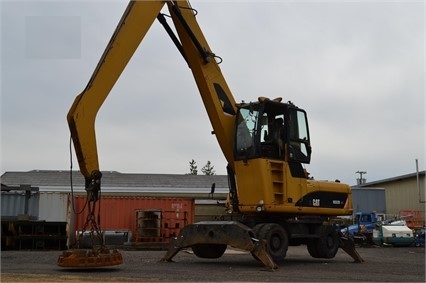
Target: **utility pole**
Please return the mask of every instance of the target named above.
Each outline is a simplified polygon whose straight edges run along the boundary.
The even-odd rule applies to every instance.
[[[366,179],[363,179],[362,175],[368,173],[365,171],[358,171],[354,173],[361,175],[359,176],[361,177],[357,179],[357,185],[360,185],[365,183],[366,181]]]

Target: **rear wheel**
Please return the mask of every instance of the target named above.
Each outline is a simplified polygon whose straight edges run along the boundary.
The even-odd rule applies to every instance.
[[[227,245],[223,244],[198,244],[191,247],[194,253],[197,257],[204,258],[211,258],[209,259],[219,258],[223,255],[227,247]]]
[[[265,240],[267,244],[267,249],[269,254],[275,262],[279,262],[284,260],[288,247],[288,237],[287,233],[283,227],[277,224],[273,223],[268,223],[259,228],[257,237],[262,240]]]
[[[317,233],[320,237],[311,240],[307,244],[308,251],[311,256],[315,258],[334,258],[338,250],[339,246],[339,237],[338,232],[334,230],[332,226],[319,226],[317,229]]]

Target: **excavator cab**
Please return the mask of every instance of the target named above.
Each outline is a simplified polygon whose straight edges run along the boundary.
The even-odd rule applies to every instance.
[[[290,162],[309,163],[311,156],[311,149],[306,112],[290,102],[286,103],[281,103],[281,97],[273,100],[259,97],[259,101],[254,103],[243,103],[238,105],[238,109],[234,149],[235,160],[245,160],[261,158],[275,159]]]
[[[234,142],[234,156],[233,171],[228,172],[231,186],[230,191],[230,196],[233,209],[240,212],[249,214],[268,211],[279,213],[297,213],[297,204],[308,192],[308,174],[302,164],[309,164],[311,157],[311,149],[308,124],[306,112],[290,102],[282,103],[280,98],[270,99],[263,97],[259,97],[258,101],[249,103],[241,103],[237,105],[237,109]],[[300,188],[295,190],[291,188]]]

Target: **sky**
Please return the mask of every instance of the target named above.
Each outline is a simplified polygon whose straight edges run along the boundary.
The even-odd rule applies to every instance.
[[[357,171],[367,172],[362,176],[370,182],[416,172],[416,158],[420,170],[425,170],[425,2],[421,1],[199,1],[190,1],[198,12],[197,19],[213,52],[224,60],[220,66],[236,101],[256,101],[259,96],[282,97],[307,111],[313,152],[311,162],[305,167],[316,180],[340,180],[351,185],[356,185]],[[70,157],[70,137],[66,115],[75,97],[84,89],[127,5],[128,1],[11,1],[1,0],[1,173],[12,171],[79,169],[74,155]],[[96,126],[100,171],[116,171],[127,173],[189,174],[189,162],[194,158],[200,170],[209,160],[217,174],[226,174],[226,162],[219,147],[190,70],[160,24],[155,22],[124,71],[97,115]]]

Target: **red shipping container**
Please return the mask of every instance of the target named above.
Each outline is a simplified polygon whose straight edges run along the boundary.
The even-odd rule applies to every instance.
[[[186,225],[194,222],[195,206],[194,199],[188,198],[135,197],[133,196],[102,196],[95,209],[96,216],[99,210],[100,219],[99,226],[102,231],[112,231],[129,230],[132,234],[132,241],[168,242],[170,238],[178,235],[181,229]],[[88,213],[85,196],[75,196],[75,211],[78,212],[85,208],[83,213],[74,215],[74,236],[76,231],[81,231],[85,224]],[[88,232],[91,228],[90,222],[86,230]]]

